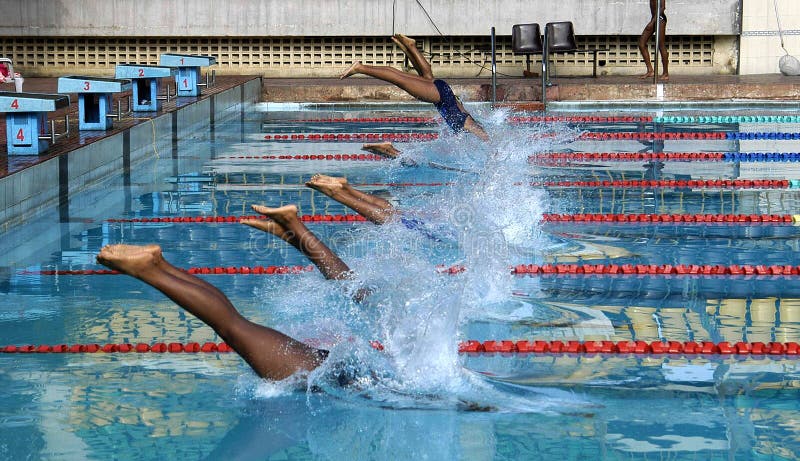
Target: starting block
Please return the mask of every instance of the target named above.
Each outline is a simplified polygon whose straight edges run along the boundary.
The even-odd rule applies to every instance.
[[[37,155],[45,151],[59,137],[65,135],[55,133],[54,121],[51,121],[51,126],[47,127],[47,113],[69,106],[70,102],[68,95],[6,92],[0,92],[0,112],[6,113],[6,126],[7,148],[8,155]]]
[[[58,79],[58,93],[78,93],[79,117],[79,130],[106,130],[112,127],[111,117],[121,118],[121,107],[118,107],[118,114],[108,113],[112,103],[112,94],[131,90],[131,81],[126,79],[114,79],[84,76],[65,76]]]
[[[177,68],[176,81],[177,96],[190,96],[195,97],[200,96],[200,86],[209,86],[208,77],[205,83],[200,83],[200,68],[216,64],[216,58],[212,56],[171,54],[167,53],[160,56],[160,65]]]
[[[161,109],[161,104],[159,95],[159,78],[172,77],[177,73],[170,67],[159,66],[128,64],[117,64],[115,70],[115,79],[128,79],[132,80],[132,110],[137,112],[142,111],[157,111]],[[167,99],[169,99],[169,90],[167,90]]]

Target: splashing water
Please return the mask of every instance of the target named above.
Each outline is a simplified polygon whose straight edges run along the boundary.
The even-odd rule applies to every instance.
[[[453,184],[435,195],[413,196],[414,192],[400,191],[395,198],[402,214],[423,221],[424,230],[395,221],[381,226],[358,226],[356,238],[343,239],[330,247],[346,261],[358,276],[359,283],[323,282],[308,276],[298,279],[289,296],[270,291],[277,315],[291,324],[292,312],[303,311],[325,327],[310,327],[307,321],[286,330],[301,338],[309,338],[309,330],[328,338],[329,359],[309,376],[309,388],[321,388],[335,396],[399,408],[457,408],[520,411],[542,411],[576,403],[573,395],[557,395],[530,389],[512,391],[462,368],[457,349],[460,325],[467,319],[477,318],[489,307],[511,301],[511,276],[508,269],[518,255],[537,251],[536,226],[542,215],[545,199],[543,193],[532,186],[527,158],[575,135],[566,131],[556,136],[541,136],[549,127],[509,128],[504,124],[508,113],[493,110],[480,116],[494,137],[489,143],[482,143],[469,134],[419,146],[404,146],[404,155],[387,174],[402,177],[410,168],[399,166],[410,159],[418,165],[445,166],[457,175]],[[442,275],[433,268],[440,263],[464,265],[466,271],[455,276]],[[372,294],[360,305],[346,297],[362,284],[369,285]],[[368,345],[371,340],[379,340],[386,349],[377,352]],[[295,295],[299,291],[310,295],[299,306]],[[261,395],[275,394],[272,387]]]

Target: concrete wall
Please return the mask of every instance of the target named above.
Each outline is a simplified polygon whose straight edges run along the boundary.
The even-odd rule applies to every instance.
[[[773,0],[743,0],[743,11],[740,56],[740,74],[766,74],[779,72],[778,61],[785,53],[781,46],[781,41],[775,7]],[[800,59],[800,0],[777,0],[777,10],[780,16],[781,28],[783,32],[785,45],[790,54]]]
[[[419,35],[486,35],[493,25],[501,35],[508,35],[514,23],[572,20],[579,35],[638,35],[649,18],[648,0],[422,0],[419,5],[416,0],[93,0],[0,0],[0,36],[182,36],[384,36],[396,32]],[[665,0],[670,21],[669,33],[675,35],[737,35],[739,31],[739,0]],[[439,30],[427,19],[426,10]],[[798,0],[782,0],[787,4]]]

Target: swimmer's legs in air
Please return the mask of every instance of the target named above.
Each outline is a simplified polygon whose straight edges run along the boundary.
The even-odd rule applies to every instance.
[[[430,64],[424,57],[420,51],[416,46],[416,41],[402,34],[395,34],[391,39],[396,44],[397,44],[408,58],[412,65],[420,76],[432,81],[434,80]]]
[[[398,213],[391,203],[377,196],[365,193],[358,190],[349,185],[346,178],[338,178],[317,174],[312,177],[305,185],[320,192],[352,209],[368,220],[376,224],[383,224],[393,218]]]
[[[427,103],[437,104],[441,101],[438,89],[432,80],[419,76],[409,74],[388,66],[375,66],[362,64],[360,61],[356,61],[341,75],[340,80],[356,74],[363,74],[369,76],[394,84],[408,93],[417,99]]]
[[[203,280],[173,266],[163,258],[161,248],[157,246],[108,245],[102,248],[96,259],[99,263],[140,280],[154,287],[209,326],[263,378],[278,380],[286,378],[301,370],[313,370],[325,360],[328,352],[313,348],[273,329],[256,324],[244,318],[221,291]]]
[[[270,208],[254,204],[251,209],[271,219],[269,220],[244,219],[239,222],[272,234],[280,238],[295,247],[317,266],[326,279],[332,279],[341,280],[354,278],[348,266],[307,228],[297,216],[297,206],[289,205],[278,208]]]

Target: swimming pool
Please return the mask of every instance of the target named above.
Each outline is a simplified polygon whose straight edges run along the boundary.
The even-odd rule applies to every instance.
[[[512,114],[475,109],[497,137],[489,147],[442,133],[420,106],[276,108],[217,123],[213,135],[198,132],[132,166],[130,182],[116,175],[73,196],[66,221],[54,209],[2,236],[0,326],[4,345],[219,343],[213,331],[140,282],[124,276],[97,274],[93,256],[107,243],[158,243],[177,266],[223,273],[203,276],[225,292],[246,317],[333,350],[334,357],[353,360],[384,379],[362,387],[339,388],[319,382],[321,393],[258,380],[243,361],[231,353],[0,353],[4,404],[0,406],[0,459],[69,459],[509,459],[794,459],[799,449],[797,356],[765,353],[703,354],[684,351],[688,344],[795,343],[800,339],[800,286],[797,274],[773,268],[798,265],[798,203],[797,172],[798,141],[780,133],[800,132],[796,119],[739,119],[787,114],[764,111],[647,113],[561,114],[559,120],[508,119]],[[349,283],[324,281],[293,248],[234,221],[254,204],[297,204],[308,225],[374,289],[371,298],[359,305],[348,298]],[[425,224],[421,230],[393,223],[381,227],[341,217],[353,212],[302,185],[317,172],[346,177],[352,185],[384,197]],[[397,137],[406,164],[363,155],[360,142]],[[590,352],[585,348],[594,341],[641,341],[651,349],[638,354]],[[571,352],[519,353],[521,339],[574,348],[570,341],[588,342]],[[466,352],[465,341],[515,341],[509,352]],[[653,353],[653,343],[678,342],[681,351]],[[176,217],[221,217],[223,222],[184,222]],[[370,348],[369,340],[380,340],[385,351]],[[58,231],[40,232],[44,222]]]

